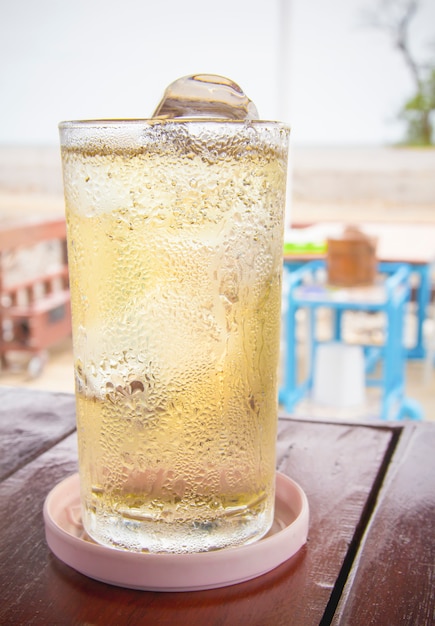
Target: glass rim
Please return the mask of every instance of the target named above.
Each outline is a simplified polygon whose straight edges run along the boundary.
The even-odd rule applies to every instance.
[[[178,118],[103,118],[76,120],[67,120],[59,122],[58,127],[61,130],[67,129],[92,128],[102,128],[131,127],[143,125],[172,124],[187,124],[192,125],[196,124],[219,125],[254,126],[272,126],[284,129],[290,131],[291,127],[288,123],[272,120],[246,119],[213,118],[211,117],[180,117]]]

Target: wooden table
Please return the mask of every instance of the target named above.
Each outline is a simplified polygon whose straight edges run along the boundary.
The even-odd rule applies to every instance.
[[[50,553],[45,541],[42,508],[48,490],[77,469],[74,424],[74,400],[71,395],[0,388],[0,562],[1,580],[0,625],[129,624],[162,625],[253,626],[368,625],[395,626],[399,624],[424,626],[435,623],[435,597],[433,585],[435,572],[435,423],[368,424],[298,420],[287,417],[280,419],[277,445],[279,470],[297,480],[308,496],[311,514],[309,542],[297,555],[268,574],[245,583],[220,589],[188,593],[161,593],[134,591],[110,586],[89,579],[69,568]]]

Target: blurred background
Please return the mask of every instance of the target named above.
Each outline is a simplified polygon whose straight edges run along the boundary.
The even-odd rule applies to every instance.
[[[219,4],[200,0],[122,0],[80,0],[60,2],[56,0],[0,1],[0,227],[17,218],[64,215],[57,125],[60,120],[89,118],[150,116],[168,84],[177,78],[192,73],[214,73],[233,78],[256,104],[262,118],[286,121],[292,126],[288,225],[329,220],[435,223],[435,156],[433,131],[424,133],[424,126],[434,124],[435,96],[435,0],[220,0]],[[22,380],[4,377],[0,382]],[[73,388],[69,373],[67,387]]]
[[[66,119],[150,116],[167,85],[178,77],[194,73],[215,73],[230,77],[239,84],[256,104],[262,118],[286,121],[292,126],[292,155],[289,200],[290,213],[296,221],[339,217],[350,210],[349,204],[370,217],[407,220],[410,209],[414,219],[432,219],[434,203],[430,179],[434,172],[433,151],[381,150],[387,146],[420,141],[408,140],[415,110],[404,110],[420,89],[416,69],[429,91],[432,124],[435,94],[435,0],[255,0],[222,0],[219,4],[198,0],[161,0],[157,3],[144,0],[78,0],[72,2],[19,0],[0,3],[0,216],[26,209],[18,196],[33,191],[33,210],[63,211],[57,123]],[[400,49],[400,37],[405,38],[406,50]]]
[[[214,73],[232,77],[255,102],[263,119],[280,119],[293,125],[293,145],[383,145],[403,139],[403,126],[397,120],[397,114],[406,99],[413,95],[413,80],[388,28],[375,27],[375,20],[393,12],[387,6],[401,7],[402,1],[363,0],[225,0],[215,3],[198,0],[161,0],[157,3],[146,0],[79,0],[63,2],[56,0],[1,2],[0,15],[1,144],[38,145],[57,144],[57,122],[63,119],[110,117],[145,117],[151,114],[166,85],[181,76],[194,73]],[[431,0],[421,0],[409,27],[409,41],[416,58],[434,57],[435,3]]]

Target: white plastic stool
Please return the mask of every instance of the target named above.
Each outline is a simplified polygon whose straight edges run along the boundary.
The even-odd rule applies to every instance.
[[[312,398],[316,403],[336,407],[348,407],[360,405],[365,402],[365,366],[363,350],[361,346],[344,344],[340,342],[329,342],[317,345],[314,364]]]

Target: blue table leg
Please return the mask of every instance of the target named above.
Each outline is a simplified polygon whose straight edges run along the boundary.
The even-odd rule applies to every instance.
[[[343,310],[339,308],[337,308],[334,312],[333,340],[337,341],[341,341],[342,337],[342,322]]]
[[[410,398],[405,398],[402,407],[399,417],[399,419],[403,419],[407,418],[413,420],[418,421],[423,419],[423,410],[421,404],[417,401]]]
[[[391,415],[391,408],[394,400],[393,385],[394,351],[394,341],[397,337],[396,333],[394,309],[390,301],[388,303],[386,309],[387,322],[384,352],[384,356],[382,376],[383,378],[382,392],[381,409],[381,419],[388,420]]]
[[[417,331],[416,344],[412,348],[408,349],[407,356],[410,359],[424,359],[426,354],[424,343],[423,330],[423,325],[426,318],[428,306],[430,302],[431,286],[431,264],[427,264],[423,265],[414,265],[412,268],[413,273],[417,273],[419,277],[419,283],[417,291]]]
[[[284,405],[287,411],[291,411],[295,403],[295,393],[297,385],[297,357],[296,353],[297,349],[296,340],[296,307],[292,299],[291,295],[288,296],[288,305],[285,317],[285,354],[284,365],[285,369],[283,377],[283,384],[280,390],[279,397],[280,403]]]

